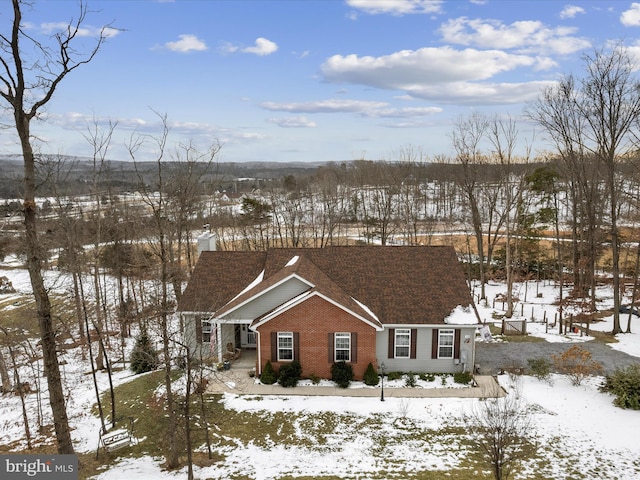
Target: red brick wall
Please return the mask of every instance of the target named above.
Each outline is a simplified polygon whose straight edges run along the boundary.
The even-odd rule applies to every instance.
[[[357,356],[356,363],[352,363],[354,379],[361,380],[369,362],[376,366],[376,332],[373,327],[354,317],[335,305],[317,296],[313,296],[302,303],[284,312],[276,318],[270,320],[258,328],[260,335],[260,346],[262,363],[261,372],[267,360],[271,360],[271,332],[299,332],[299,344],[300,360],[303,378],[313,374],[326,379],[331,377],[330,371],[333,361],[329,362],[328,332],[357,332]],[[281,363],[272,361],[272,365],[277,372]]]

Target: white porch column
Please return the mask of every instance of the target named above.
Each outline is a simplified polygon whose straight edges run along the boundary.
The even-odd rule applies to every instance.
[[[222,362],[223,360],[222,337],[221,329],[221,325],[220,321],[216,319],[215,323],[216,339],[215,345],[217,360],[218,358],[218,362]]]

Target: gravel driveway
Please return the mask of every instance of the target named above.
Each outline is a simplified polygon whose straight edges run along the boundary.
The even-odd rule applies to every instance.
[[[550,360],[552,354],[559,354],[577,344],[573,343],[525,342],[494,342],[477,342],[476,347],[476,364],[479,368],[478,374],[496,374],[503,370],[508,370],[514,368],[524,368],[528,370],[527,359],[546,358]],[[618,368],[624,368],[632,364],[640,364],[640,359],[613,349],[607,345],[596,341],[589,341],[577,345],[589,351],[593,359],[603,366],[605,374],[610,374]]]

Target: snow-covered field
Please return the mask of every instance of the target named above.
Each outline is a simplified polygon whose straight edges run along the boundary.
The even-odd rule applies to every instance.
[[[297,477],[332,476],[342,478],[381,478],[376,472],[384,471],[397,478],[424,470],[442,470],[459,465],[468,454],[468,445],[453,436],[436,445],[415,435],[416,431],[436,431],[442,427],[464,427],[465,417],[482,401],[477,399],[439,398],[403,399],[389,396],[384,403],[375,398],[354,398],[301,396],[248,398],[244,396],[225,394],[222,400],[226,408],[242,412],[290,412],[311,417],[322,412],[350,415],[349,426],[335,433],[321,445],[307,447],[277,444],[238,443],[219,452],[225,458],[211,467],[195,467],[195,478],[226,479],[233,478],[274,479],[284,476]],[[535,427],[530,436],[538,447],[538,459],[527,464],[517,479],[535,473],[538,478],[569,479],[640,479],[639,411],[622,410],[613,406],[612,397],[597,390],[603,378],[590,378],[580,386],[573,386],[568,379],[554,374],[548,383],[528,376],[520,377],[523,399],[533,417]],[[95,398],[89,367],[76,350],[68,350],[64,357],[63,371],[76,452],[92,452],[97,448],[99,420],[89,412]],[[105,480],[121,478],[133,479],[186,479],[186,468],[174,472],[162,471],[160,458],[130,458],[125,456],[95,478]],[[0,403],[0,444],[8,444],[20,440],[24,435],[19,397],[4,396]],[[553,285],[537,286],[532,282],[527,287],[527,299],[522,310],[525,317],[530,318],[534,308],[534,317],[541,321],[544,309],[552,320],[557,308],[553,304],[556,294]],[[528,327],[530,333],[550,341],[581,342],[593,340],[578,334],[559,335],[541,323],[533,322]],[[613,347],[640,358],[640,334],[621,334]],[[0,276],[6,275],[21,293],[29,290],[28,275],[21,269],[0,270]],[[488,306],[478,305],[481,319],[491,321],[494,310],[491,300],[504,291],[504,285],[488,285]],[[413,429],[406,441],[382,442],[381,439],[401,439],[405,434],[396,422],[401,416],[410,419]],[[134,378],[127,370],[115,373],[115,384],[121,384]],[[28,409],[33,420],[39,414],[34,395],[30,395]],[[610,304],[610,293],[604,288],[600,294],[602,309]],[[605,331],[611,329],[611,318],[590,327]],[[508,391],[512,389],[510,376],[502,376],[498,379]],[[46,424],[51,415],[46,400],[42,409]],[[107,389],[106,374],[98,373],[101,389]],[[632,330],[640,333],[640,319],[633,317]],[[524,303],[524,286],[520,284],[518,295]],[[375,418],[375,431],[365,420]],[[0,302],[12,297],[0,295]],[[46,392],[46,382],[39,387]]]

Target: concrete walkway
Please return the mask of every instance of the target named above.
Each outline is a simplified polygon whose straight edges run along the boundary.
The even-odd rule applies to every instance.
[[[250,359],[241,359],[233,363],[230,369],[217,372],[210,376],[207,393],[231,393],[247,395],[319,396],[364,397],[379,397],[381,393],[381,386],[356,388],[351,387],[346,389],[330,386],[299,386],[292,388],[284,388],[277,384],[271,385],[264,385],[256,382],[256,378],[249,376],[254,366]],[[504,396],[504,390],[499,386],[494,377],[485,375],[481,376],[476,375],[475,379],[477,386],[465,388],[413,388],[405,387],[401,388],[384,386],[384,398],[492,398]]]

